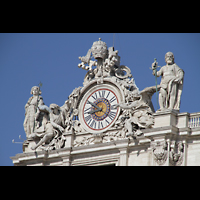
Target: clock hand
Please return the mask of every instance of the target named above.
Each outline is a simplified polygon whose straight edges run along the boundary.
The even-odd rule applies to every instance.
[[[104,112],[101,108],[101,112],[107,113],[105,112]]]
[[[87,102],[98,109],[100,109],[100,107],[99,107],[95,104],[89,101]]]
[[[96,112],[102,111],[102,108],[98,108],[98,109],[87,112],[89,114],[94,114]]]

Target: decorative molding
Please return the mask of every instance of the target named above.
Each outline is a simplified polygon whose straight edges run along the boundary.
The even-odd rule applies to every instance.
[[[169,154],[169,161],[171,165],[176,166],[180,166],[182,164],[184,155],[184,146],[183,142],[179,142],[173,141],[172,140]]]
[[[158,165],[162,165],[166,162],[168,155],[168,144],[166,140],[161,140],[163,141],[153,141],[151,142],[151,146],[154,157],[154,159]]]

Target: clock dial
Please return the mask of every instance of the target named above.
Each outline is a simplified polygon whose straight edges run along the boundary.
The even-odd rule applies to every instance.
[[[114,122],[119,112],[119,108],[115,108],[115,105],[119,103],[119,101],[118,97],[115,92],[107,88],[100,88],[102,89],[97,89],[90,93],[85,100],[82,110],[82,116],[84,123],[86,126],[88,130],[92,130],[92,132],[104,131],[106,129],[111,126]]]

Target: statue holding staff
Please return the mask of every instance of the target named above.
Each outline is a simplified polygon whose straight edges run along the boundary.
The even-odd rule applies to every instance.
[[[153,70],[153,75],[158,77],[162,76],[160,85],[159,100],[160,109],[157,111],[174,110],[179,112],[180,106],[180,100],[182,92],[183,86],[184,72],[174,61],[174,54],[171,52],[167,52],[165,56],[165,59],[166,65],[164,66],[157,72],[157,70]],[[157,66],[156,61],[152,64],[152,69],[154,69],[155,63]]]
[[[31,90],[31,93],[33,96],[29,98],[29,99],[25,106],[25,118],[23,126],[26,133],[26,137],[28,138],[30,134],[31,134],[35,131],[34,130],[36,124],[36,120],[35,119],[38,106],[43,105],[45,105],[44,104],[42,96],[40,96],[42,92],[41,93],[40,87],[36,86],[33,86]]]

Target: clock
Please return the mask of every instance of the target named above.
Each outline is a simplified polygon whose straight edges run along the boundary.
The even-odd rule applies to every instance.
[[[119,90],[116,86],[109,84],[103,84],[99,85],[96,85],[86,91],[83,96],[79,105],[79,119],[81,123],[85,130],[92,133],[99,133],[104,132],[110,128],[114,123],[119,115],[120,111],[119,107],[116,108],[115,105],[120,103],[121,101],[121,95]]]

